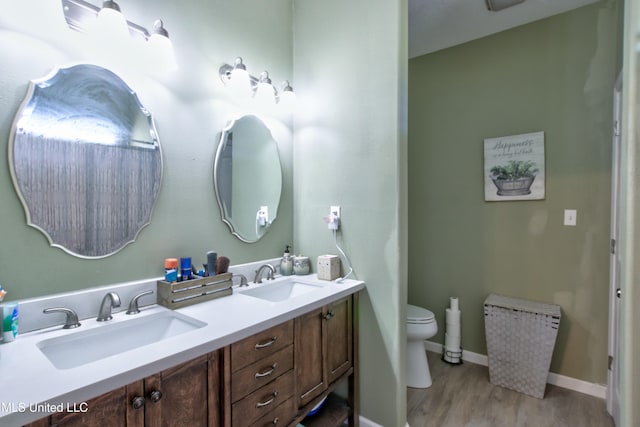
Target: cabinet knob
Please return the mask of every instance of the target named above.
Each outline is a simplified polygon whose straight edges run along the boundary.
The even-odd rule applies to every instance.
[[[277,416],[272,422],[273,425],[277,425],[279,423],[279,419]]]
[[[157,390],[153,391],[149,394],[149,396],[150,400],[154,403],[156,403],[160,401],[163,395],[161,391]]]
[[[133,409],[139,409],[143,407],[145,403],[145,401],[144,397],[140,396],[137,396],[132,399],[132,405]]]
[[[332,310],[330,310],[324,317],[325,320],[328,320],[335,316],[335,312]]]
[[[269,399],[263,402],[259,402],[256,404],[256,408],[259,408],[270,405],[274,401],[278,394],[277,390],[276,392],[273,392],[272,397]]]

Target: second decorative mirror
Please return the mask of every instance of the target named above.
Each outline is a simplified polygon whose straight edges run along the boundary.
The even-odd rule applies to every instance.
[[[214,183],[217,199],[221,212],[222,219],[229,227],[232,233],[241,240],[249,243],[258,241],[268,230],[276,218],[282,189],[282,173],[277,144],[266,124],[256,116],[247,115],[232,121],[222,132],[214,163]]]

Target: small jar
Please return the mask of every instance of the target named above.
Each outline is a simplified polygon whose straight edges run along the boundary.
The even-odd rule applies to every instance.
[[[308,257],[300,255],[294,257],[294,264],[293,269],[295,275],[306,275],[310,273],[310,262]]]

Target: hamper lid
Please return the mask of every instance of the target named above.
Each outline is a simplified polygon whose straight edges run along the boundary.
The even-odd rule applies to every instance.
[[[423,323],[431,321],[435,318],[434,314],[430,311],[424,308],[415,305],[407,304],[407,321],[413,323]]]
[[[526,300],[525,299],[515,298],[497,294],[490,294],[484,302],[485,307],[488,306],[494,306],[508,309],[528,312],[540,314],[557,317],[561,317],[561,310],[559,305]]]

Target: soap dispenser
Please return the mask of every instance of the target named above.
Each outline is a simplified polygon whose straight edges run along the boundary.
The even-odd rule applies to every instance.
[[[284,276],[288,276],[293,274],[293,259],[289,251],[291,246],[287,245],[282,258],[280,265],[280,274]]]

